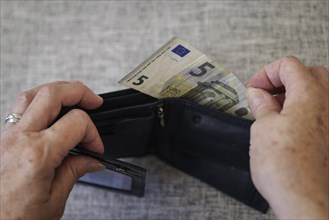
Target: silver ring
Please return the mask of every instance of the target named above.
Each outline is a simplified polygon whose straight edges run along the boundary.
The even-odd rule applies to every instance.
[[[7,115],[5,119],[5,123],[12,123],[17,124],[20,120],[22,116],[21,114],[15,113],[11,113]]]

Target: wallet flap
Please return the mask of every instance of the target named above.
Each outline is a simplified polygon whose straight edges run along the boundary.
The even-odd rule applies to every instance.
[[[252,122],[248,120],[235,117],[223,112],[216,111],[182,99],[173,98],[163,100],[163,106],[165,127],[159,127],[158,141],[155,145],[157,155],[168,163],[181,170],[200,179],[227,194],[260,211],[265,212],[268,207],[267,202],[262,198],[253,185],[249,169],[249,132]]]

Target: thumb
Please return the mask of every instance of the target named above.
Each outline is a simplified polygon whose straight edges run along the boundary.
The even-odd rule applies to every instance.
[[[252,113],[256,120],[264,116],[268,115],[272,113],[279,113],[281,110],[281,106],[278,102],[273,96],[273,95],[264,90],[249,87],[247,90],[247,99]]]
[[[56,173],[53,182],[51,192],[51,196],[55,201],[60,203],[63,202],[65,203],[74,185],[79,178],[85,174],[89,172],[94,172],[104,170],[105,166],[97,160],[86,156],[71,156],[64,159],[61,165],[56,169]]]

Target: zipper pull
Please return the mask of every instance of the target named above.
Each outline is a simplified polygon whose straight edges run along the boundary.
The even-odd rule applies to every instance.
[[[164,111],[164,110],[162,106],[164,105],[160,105],[159,107],[158,105],[158,118],[160,119],[160,123],[161,127],[165,127]]]

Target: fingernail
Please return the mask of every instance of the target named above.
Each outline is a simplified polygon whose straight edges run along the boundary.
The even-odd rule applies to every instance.
[[[103,98],[101,96],[97,95],[97,98],[101,101],[103,101]]]
[[[252,111],[254,111],[265,99],[265,97],[263,93],[258,89],[253,88],[249,87],[247,90],[247,94],[246,94],[249,105]]]
[[[99,171],[104,170],[106,169],[105,165],[101,164],[103,163],[97,162],[91,162],[87,164],[87,172],[95,172]]]

